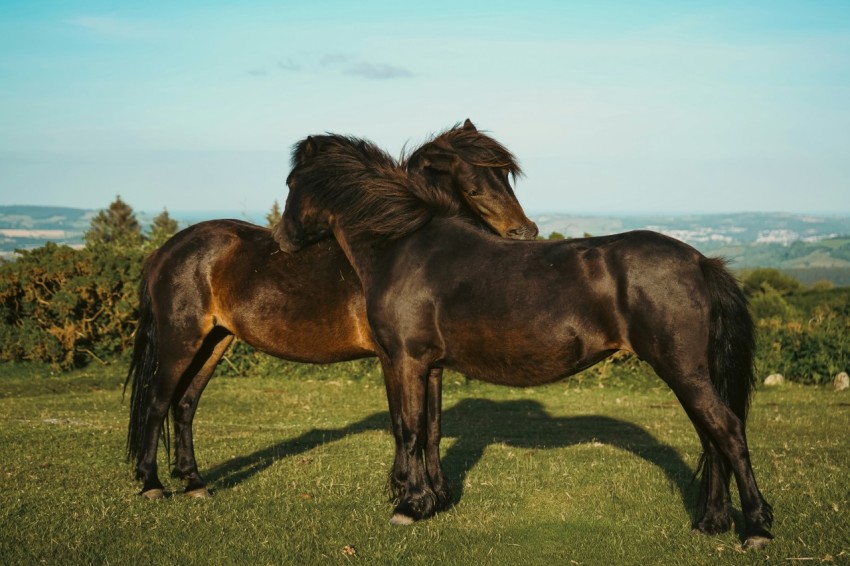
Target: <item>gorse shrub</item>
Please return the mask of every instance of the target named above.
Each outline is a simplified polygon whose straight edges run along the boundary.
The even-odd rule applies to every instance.
[[[0,264],[0,319],[3,323],[0,333],[0,357],[4,360],[30,360],[46,362],[63,369],[83,365],[92,359],[104,360],[128,350],[135,325],[137,300],[136,289],[144,253],[141,248],[126,248],[98,245],[80,250],[48,243],[43,247],[21,253],[19,260]]]

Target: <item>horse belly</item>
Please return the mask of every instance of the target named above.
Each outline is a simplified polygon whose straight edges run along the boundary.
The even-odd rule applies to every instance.
[[[352,285],[333,289],[314,288],[306,292],[289,288],[284,294],[279,287],[246,305],[238,312],[233,313],[234,333],[255,348],[276,357],[293,361],[312,363],[328,363],[355,359],[374,355],[375,349],[366,317],[364,300],[358,286]]]
[[[275,333],[270,327],[266,327],[267,332],[253,336],[249,343],[257,349],[279,358],[306,363],[329,363],[350,360],[374,355],[375,348],[367,331],[353,319],[338,319],[331,324],[327,324],[320,321],[299,319],[301,320],[288,320],[281,331]]]
[[[527,386],[545,384],[563,379],[597,363],[617,349],[606,346],[603,341],[583,338],[573,331],[554,331],[530,335],[526,332],[503,332],[477,328],[466,332],[446,336],[447,340],[445,366],[460,372],[471,378],[504,385]]]

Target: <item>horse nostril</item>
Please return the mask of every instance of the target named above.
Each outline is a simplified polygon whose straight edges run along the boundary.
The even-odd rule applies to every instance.
[[[506,236],[513,239],[519,239],[532,240],[536,238],[538,234],[538,227],[533,223],[530,224],[511,228],[506,231]]]

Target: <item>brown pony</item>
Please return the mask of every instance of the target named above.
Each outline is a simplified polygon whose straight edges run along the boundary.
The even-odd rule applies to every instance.
[[[698,532],[719,532],[731,528],[730,475],[734,474],[741,501],[745,547],[763,547],[771,538],[772,509],[757,488],[744,430],[753,386],[754,329],[744,296],[721,260],[707,258],[686,244],[654,232],[643,231],[558,242],[520,242],[497,238],[445,212],[418,180],[371,169],[358,143],[340,137],[317,144],[308,138],[296,147],[295,166],[287,181],[290,191],[283,216],[274,233],[282,249],[298,257],[309,243],[332,232],[363,285],[367,317],[384,375],[396,447],[390,482],[398,501],[390,522],[404,525],[430,516],[450,502],[439,456],[441,372],[447,367],[474,378],[505,385],[526,386],[555,382],[586,368],[622,349],[645,359],[674,392],[694,425],[703,446],[701,495],[694,527]],[[344,160],[351,174],[342,173],[338,164]]]
[[[140,314],[133,357],[127,381],[132,383],[127,451],[143,484],[142,494],[151,499],[165,495],[157,473],[157,447],[169,408],[173,416],[176,460],[171,474],[186,481],[186,494],[202,497],[210,495],[198,470],[193,447],[192,421],[201,395],[223,355],[235,337],[268,354],[292,361],[324,363],[374,356],[375,348],[366,316],[361,284],[338,245],[332,240],[321,242],[296,256],[281,253],[269,229],[236,220],[216,220],[197,224],[178,233],[147,258],[140,284]],[[444,212],[464,219],[478,229],[487,229],[509,238],[534,239],[538,228],[526,217],[511,188],[508,177],[521,172],[510,152],[467,120],[462,127],[450,128],[416,150],[400,164],[372,144],[362,142],[359,146],[375,174],[417,177],[428,180],[422,185]],[[329,136],[315,136],[316,144]]]

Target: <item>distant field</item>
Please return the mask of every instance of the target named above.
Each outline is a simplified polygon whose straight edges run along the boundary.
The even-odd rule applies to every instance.
[[[616,367],[584,374],[572,382],[525,390],[469,383],[454,375],[446,378],[443,461],[455,492],[456,506],[432,519],[407,528],[387,525],[391,510],[383,490],[392,455],[383,385],[372,361],[324,367],[282,365],[279,377],[215,378],[208,387],[195,424],[200,465],[216,495],[211,500],[194,500],[176,495],[158,503],[142,500],[124,457],[127,406],[121,400],[124,366],[105,366],[54,377],[38,366],[0,365],[0,556],[5,564],[53,563],[272,564],[361,563],[370,564],[745,564],[749,563],[850,562],[850,440],[847,434],[850,394],[799,385],[758,391],[748,432],[757,479],[776,512],[775,542],[763,551],[742,553],[737,532],[708,537],[689,534],[695,491],[690,479],[700,450],[697,438],[673,394],[644,371],[620,373]]]
[[[0,235],[9,238],[32,238],[53,239],[64,238],[67,233],[63,230],[48,230],[44,229],[40,230],[22,229],[0,229]]]

